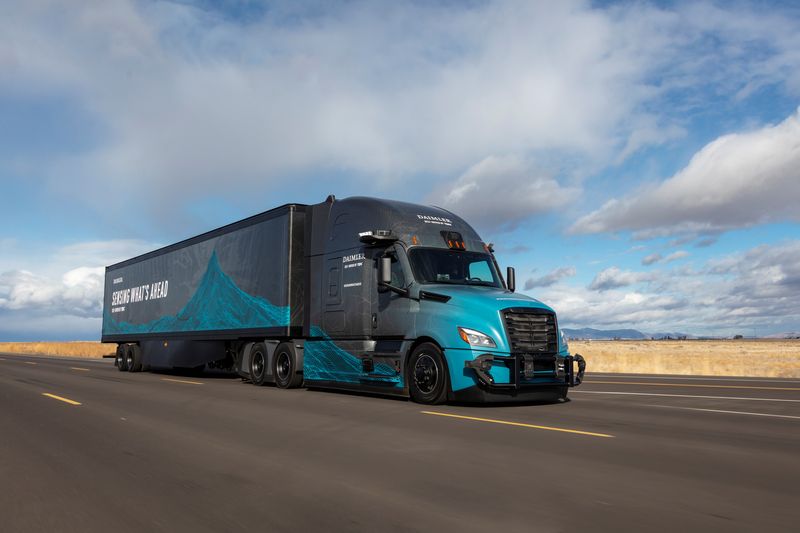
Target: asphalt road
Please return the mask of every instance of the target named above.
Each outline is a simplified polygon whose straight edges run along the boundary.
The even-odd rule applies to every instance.
[[[0,529],[4,531],[288,531],[797,531],[800,523],[800,380],[695,378],[595,374],[571,394],[572,401],[555,405],[477,406],[422,406],[406,401],[333,392],[258,388],[232,377],[118,373],[110,361],[0,355]]]

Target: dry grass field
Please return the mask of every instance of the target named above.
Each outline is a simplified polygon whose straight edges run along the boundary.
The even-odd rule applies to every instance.
[[[30,354],[53,355],[73,357],[96,358],[100,358],[105,355],[110,355],[115,353],[116,345],[89,341],[78,341],[76,342],[28,342],[0,343],[0,352],[9,353]]]
[[[591,372],[604,372],[736,376],[800,378],[800,340],[727,340],[711,341],[697,340],[675,341],[569,341],[571,352],[582,354],[587,360],[587,370]]]
[[[800,340],[736,340],[708,341],[689,340],[685,341],[570,341],[571,353],[580,353],[586,358],[589,372],[605,372],[770,377],[800,378]],[[115,353],[115,345],[92,342],[39,342],[35,343],[0,343],[0,352],[70,356],[77,357],[97,358]]]

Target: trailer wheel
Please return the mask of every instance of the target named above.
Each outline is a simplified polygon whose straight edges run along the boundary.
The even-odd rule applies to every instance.
[[[265,383],[267,362],[267,349],[265,343],[255,343],[251,349],[249,367],[249,371],[251,382],[258,387]]]
[[[127,371],[126,356],[126,344],[119,344],[116,351],[115,361],[115,365],[119,371]]]
[[[127,346],[126,355],[126,364],[128,372],[140,372],[142,369],[142,364],[141,349],[137,344],[132,344]]]
[[[273,371],[275,378],[276,385],[280,388],[287,389],[300,387],[303,380],[302,375],[297,373],[297,360],[293,342],[284,342],[277,347],[273,358]]]
[[[437,346],[431,343],[423,343],[416,348],[410,356],[408,368],[408,383],[410,396],[415,402],[425,404],[441,404],[446,400],[449,387],[449,378],[442,352]]]

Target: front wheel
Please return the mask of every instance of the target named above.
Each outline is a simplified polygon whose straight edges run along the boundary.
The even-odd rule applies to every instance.
[[[431,343],[423,343],[416,348],[410,356],[407,375],[410,396],[415,402],[425,404],[440,404],[446,402],[449,385],[449,378],[442,351],[439,347]]]

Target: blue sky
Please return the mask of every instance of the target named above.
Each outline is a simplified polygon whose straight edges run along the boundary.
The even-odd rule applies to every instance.
[[[800,9],[787,2],[419,2],[91,1],[78,4],[12,1],[0,25],[0,340],[99,338],[104,265],[287,202],[316,203],[327,196],[371,195],[444,206],[465,217],[496,246],[501,264],[517,267],[520,289],[556,307],[563,326],[673,331],[702,335],[772,334],[800,329]]]

